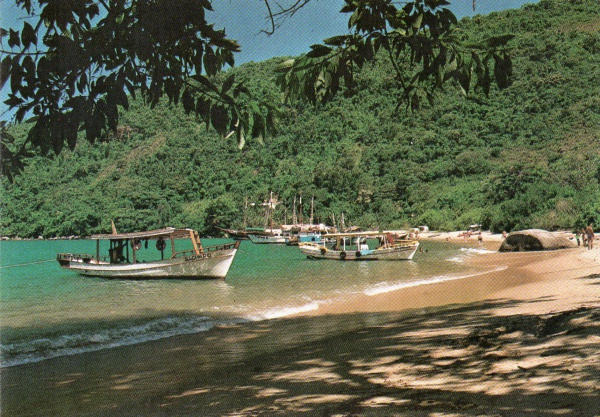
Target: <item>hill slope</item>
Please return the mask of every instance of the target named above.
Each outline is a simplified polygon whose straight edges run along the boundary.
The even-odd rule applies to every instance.
[[[545,0],[535,5],[460,21],[465,39],[474,40],[486,34],[513,34],[514,78],[509,89],[467,99],[451,88],[439,96],[436,106],[414,113],[395,110],[394,91],[385,60],[376,62],[361,72],[356,94],[341,95],[327,105],[316,109],[300,104],[280,122],[280,133],[261,146],[255,142],[238,151],[233,139],[222,140],[180,109],[162,105],[153,110],[136,103],[122,115],[122,123],[134,129],[128,136],[91,146],[82,140],[76,149],[54,157],[35,156],[13,184],[3,179],[0,234],[11,236],[59,236],[109,231],[112,218],[122,231],[167,226],[190,226],[212,234],[215,226],[242,226],[245,213],[251,225],[263,225],[264,213],[257,205],[244,212],[244,201],[261,203],[273,190],[284,203],[276,211],[276,221],[291,220],[293,198],[302,195],[305,220],[309,214],[309,202],[314,194],[316,220],[329,223],[344,213],[346,224],[387,228],[426,224],[433,229],[461,229],[474,222],[496,230],[573,228],[589,222],[600,223],[600,4],[594,0]],[[234,69],[254,91],[278,100],[273,71],[278,59],[249,64]],[[12,133],[22,136],[28,126],[17,126]]]

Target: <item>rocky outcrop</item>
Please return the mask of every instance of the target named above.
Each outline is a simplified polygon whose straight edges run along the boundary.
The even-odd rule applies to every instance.
[[[519,231],[511,233],[508,236],[502,244],[499,250],[500,252],[523,251],[534,251],[553,250],[577,247],[577,244],[573,241],[563,236],[540,229],[531,229],[529,230]]]

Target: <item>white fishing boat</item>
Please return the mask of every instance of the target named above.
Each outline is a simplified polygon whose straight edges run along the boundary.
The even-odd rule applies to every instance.
[[[289,234],[281,229],[272,229],[265,229],[264,232],[258,233],[249,233],[248,236],[251,241],[256,244],[285,244],[287,237]]]
[[[343,233],[331,234],[324,236],[322,240],[318,242],[299,243],[299,248],[301,252],[311,259],[325,259],[350,261],[367,260],[411,260],[418,248],[419,244],[418,240],[406,239],[396,234],[385,232],[356,232],[352,233]]]
[[[57,259],[61,267],[74,271],[82,275],[106,278],[131,279],[180,279],[225,278],[233,261],[239,245],[239,241],[225,244],[204,247],[197,232],[191,229],[166,228],[164,229],[131,233],[117,233],[92,235],[91,239],[96,241],[96,254],[58,253]],[[152,248],[143,251],[143,256],[147,257],[149,252],[159,253],[158,259],[149,261],[139,259],[141,255],[142,245],[147,249],[151,240],[154,244],[156,251]],[[190,240],[192,244],[192,249],[176,251],[176,241],[182,239]],[[100,256],[100,241],[109,241],[108,256]],[[171,243],[169,252],[167,248],[167,242]]]

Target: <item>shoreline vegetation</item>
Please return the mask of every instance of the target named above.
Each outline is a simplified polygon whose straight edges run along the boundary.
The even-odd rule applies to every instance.
[[[2,369],[2,405],[5,415],[202,415],[206,416],[307,415],[342,415],[367,416],[399,414],[408,416],[555,415],[592,416],[600,414],[597,393],[600,389],[600,324],[600,249],[578,248],[543,252],[492,253],[470,258],[467,262],[485,264],[489,272],[457,280],[413,287],[373,296],[364,295],[291,317],[217,328],[203,334],[188,335]],[[496,252],[502,238],[484,234],[483,248]],[[465,244],[455,233],[423,237]],[[350,331],[335,330],[342,321]],[[471,236],[471,246],[480,244]]]

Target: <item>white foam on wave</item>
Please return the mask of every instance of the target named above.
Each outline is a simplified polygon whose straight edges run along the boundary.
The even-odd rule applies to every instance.
[[[467,248],[463,247],[458,250],[463,253],[461,255],[446,259],[446,261],[458,263],[464,263],[465,259],[471,256],[486,255],[496,253],[495,251],[479,248]]]
[[[364,295],[372,296],[390,292],[402,289],[424,285],[429,285],[443,282],[468,278],[485,274],[492,272],[498,272],[507,269],[507,266],[501,266],[494,269],[471,274],[456,276],[440,276],[412,281],[401,282],[397,283],[381,283],[365,290]]]
[[[468,254],[482,254],[480,255],[486,254],[490,254],[497,253],[496,251],[488,250],[489,249],[475,248],[462,248],[459,250]]]
[[[193,317],[168,317],[129,327],[107,329],[99,331],[85,331],[76,334],[64,335],[54,338],[43,338],[20,343],[6,344],[0,345],[1,357],[1,368],[36,362],[60,356],[68,356],[122,346],[126,346],[170,337],[178,335],[197,333],[210,330],[217,325],[227,325],[248,321],[243,319],[220,319],[216,320],[206,316],[195,316]]]
[[[310,302],[310,303],[299,306],[276,307],[259,313],[248,316],[247,317],[249,320],[256,321],[280,318],[300,313],[317,310],[319,307],[319,303],[315,302]]]
[[[43,338],[21,343],[6,344],[0,345],[1,361],[0,368],[4,368],[24,364],[37,362],[61,356],[68,356],[118,347],[131,345],[181,335],[198,333],[210,330],[216,326],[238,324],[253,321],[259,321],[279,318],[319,309],[319,303],[312,301],[299,306],[291,306],[275,307],[240,318],[230,319],[217,319],[205,316],[168,317],[129,327],[107,329],[99,331],[86,331],[76,334],[64,335],[54,338]]]
[[[446,259],[447,261],[459,263],[464,263],[464,258],[460,257],[452,257],[454,258],[450,258]]]

